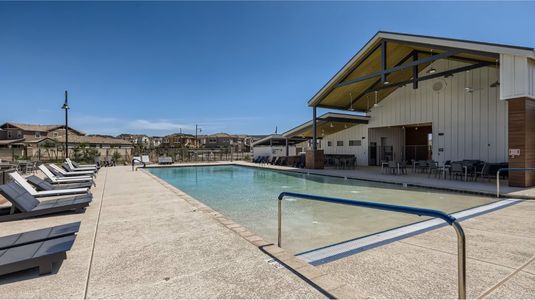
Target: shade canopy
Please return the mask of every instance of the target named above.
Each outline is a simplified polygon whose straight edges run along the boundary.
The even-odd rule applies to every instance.
[[[376,103],[381,101],[398,88],[405,85],[412,85],[414,89],[418,87],[418,82],[435,78],[452,76],[453,74],[487,66],[498,66],[499,54],[504,53],[516,55],[533,56],[534,52],[532,48],[512,46],[425,36],[385,32],[378,32],[310,101],[309,106],[355,111],[366,112]],[[430,65],[435,61],[444,59],[463,62],[463,67],[457,67],[449,69],[437,70]]]
[[[317,128],[318,138],[332,134],[346,129],[359,124],[367,124],[369,120],[369,117],[361,115],[328,112],[322,115],[317,118]],[[283,136],[290,138],[300,138],[311,139],[313,136],[313,124],[312,120],[295,127],[284,133]]]
[[[289,138],[282,135],[276,134],[272,135],[270,135],[259,140],[253,143],[252,146],[286,146],[287,141],[289,145],[294,145],[308,140],[309,139],[299,138]]]

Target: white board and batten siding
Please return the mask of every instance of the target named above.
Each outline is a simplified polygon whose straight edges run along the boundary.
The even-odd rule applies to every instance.
[[[506,101],[499,101],[499,87],[490,87],[498,78],[498,71],[495,66],[491,66],[456,74],[448,78],[440,78],[419,82],[419,88],[414,90],[411,85],[399,88],[382,101],[378,107],[372,107],[369,112],[370,122],[366,125],[358,125],[324,138],[323,144],[326,153],[339,153],[348,154],[354,152],[361,157],[368,157],[368,142],[375,141],[379,144],[381,131],[367,129],[431,123],[433,132],[433,159],[440,162],[448,160],[478,159],[490,162],[502,162],[507,161],[508,133],[508,114]],[[438,71],[463,66],[461,62],[438,60],[431,65]],[[367,137],[359,149],[353,150],[345,144],[350,140],[358,137]],[[438,91],[433,90],[433,84],[440,81],[444,87]],[[336,139],[344,141],[344,147],[336,147]],[[326,146],[328,140],[332,140],[332,147]],[[395,148],[400,142],[391,141]],[[472,93],[467,92],[465,88],[472,88]],[[359,164],[364,164],[363,160],[359,158]],[[439,148],[444,149],[439,153]]]
[[[506,54],[500,54],[500,80],[501,86],[500,99],[505,100],[523,97],[527,97],[535,99],[535,60],[526,57]]]
[[[362,125],[357,125],[330,135],[323,137],[321,141],[321,149],[323,149],[325,154],[352,154],[356,156],[358,165],[368,165],[368,126],[360,124]],[[349,146],[349,140],[361,140],[361,146]],[[343,141],[343,146],[337,146],[337,141]],[[331,145],[328,147],[329,141]]]

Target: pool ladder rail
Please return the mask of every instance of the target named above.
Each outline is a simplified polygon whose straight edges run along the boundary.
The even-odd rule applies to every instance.
[[[445,221],[455,229],[457,235],[458,265],[458,299],[466,299],[466,248],[464,231],[456,219],[452,216],[444,212],[436,210],[421,208],[388,204],[382,203],[364,201],[330,197],[292,192],[281,192],[278,197],[278,247],[282,246],[282,199],[287,196],[297,198],[315,201],[362,207],[387,211],[397,212],[421,216],[426,216],[435,218],[439,218]]]
[[[144,169],[145,167],[146,169],[146,163],[136,158],[134,158],[131,163],[132,165],[132,171],[137,171],[137,168],[135,168],[135,163],[136,161],[142,164]]]

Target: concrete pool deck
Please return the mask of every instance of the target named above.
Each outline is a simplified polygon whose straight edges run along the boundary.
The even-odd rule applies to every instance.
[[[316,298],[325,297],[316,288],[322,288],[336,297],[373,298],[456,297],[456,258],[455,235],[451,227],[445,227],[315,267],[310,266],[273,246],[262,247],[268,243],[242,227],[154,177],[142,171],[132,172],[130,167],[103,168],[97,178],[97,186],[92,189],[94,201],[84,214],[71,214],[12,222],[0,223],[0,236],[43,227],[81,220],[81,230],[67,260],[51,275],[38,277],[35,271],[22,272],[14,276],[0,277],[0,298]],[[525,201],[518,204],[461,222],[467,234],[468,268],[468,297],[501,298],[533,298],[535,294],[535,201]],[[282,260],[294,272],[276,266],[264,251]]]

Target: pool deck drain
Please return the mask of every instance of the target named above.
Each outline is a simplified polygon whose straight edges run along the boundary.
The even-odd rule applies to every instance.
[[[397,241],[448,225],[444,220],[437,219],[428,220],[408,225],[363,237],[303,252],[295,255],[312,265],[316,266],[330,262],[371,249],[378,247]],[[484,205],[452,214],[457,220],[461,221],[500,209],[522,202],[522,200],[512,199],[507,199]]]

